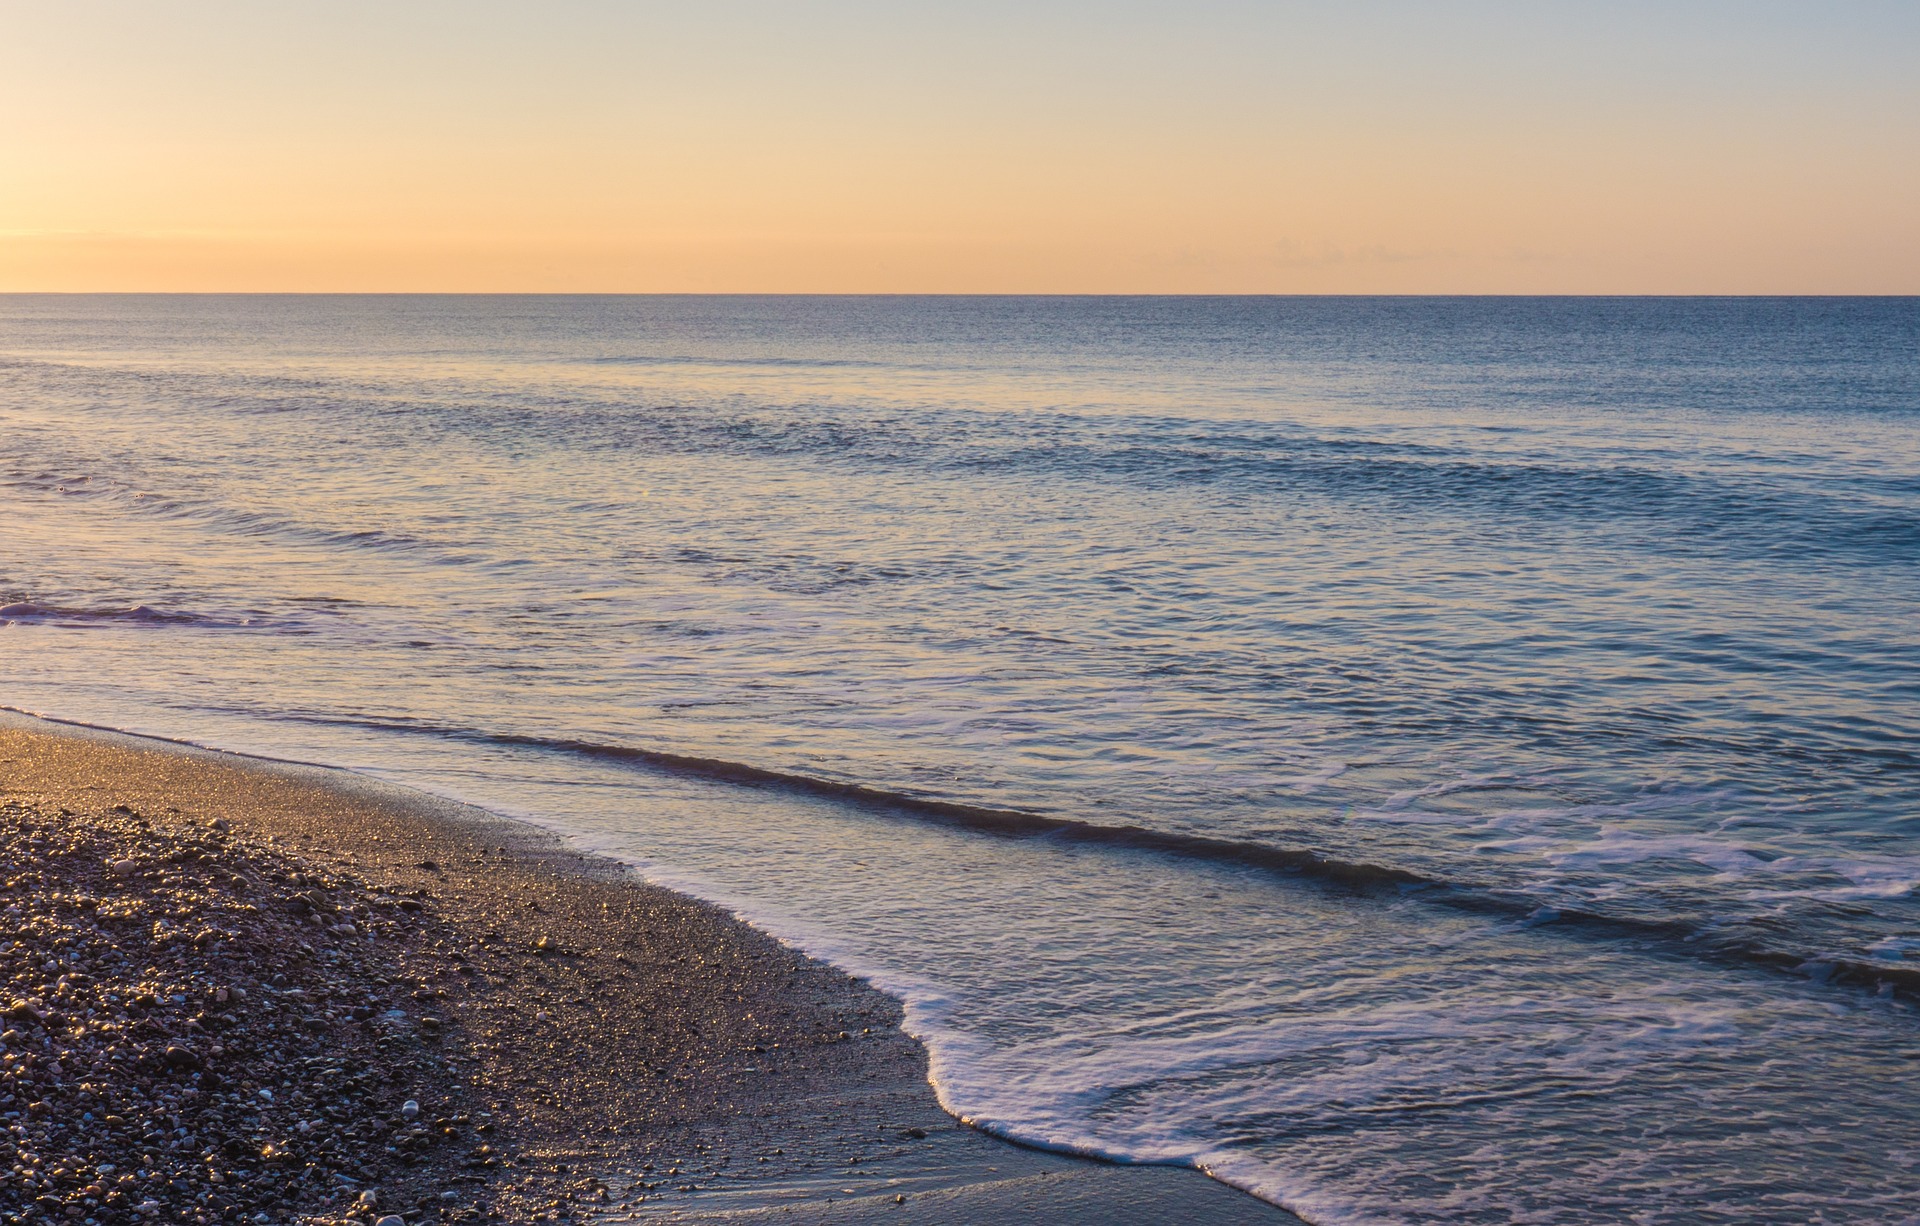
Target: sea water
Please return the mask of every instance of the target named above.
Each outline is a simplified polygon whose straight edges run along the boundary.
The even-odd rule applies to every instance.
[[[950,1110],[1010,1137],[1128,1160],[1190,1163],[1319,1222],[1920,1222],[1920,302],[1910,299],[18,297],[0,299],[0,703],[53,716],[361,770],[541,822],[900,994]]]

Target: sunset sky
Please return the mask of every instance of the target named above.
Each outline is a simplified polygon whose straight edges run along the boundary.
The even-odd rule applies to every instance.
[[[1920,4],[1904,3],[968,3],[311,2],[0,2],[0,290],[1915,293],[1920,275]]]

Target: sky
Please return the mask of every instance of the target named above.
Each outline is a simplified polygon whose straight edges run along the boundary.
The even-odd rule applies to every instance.
[[[819,3],[430,0],[0,1],[0,291],[345,291],[1235,293],[1920,293],[1920,2],[1256,3],[1250,0]]]

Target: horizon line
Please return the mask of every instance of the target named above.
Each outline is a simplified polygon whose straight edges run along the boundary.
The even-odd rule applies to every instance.
[[[0,290],[0,297],[391,297],[652,298],[839,298],[1212,299],[1583,299],[1740,300],[1821,299],[1846,300],[1920,298],[1920,290],[1904,292],[1692,292],[1612,291],[1491,292],[1487,291],[1431,292],[1240,291],[1232,292],[1129,291],[837,291],[478,290]]]

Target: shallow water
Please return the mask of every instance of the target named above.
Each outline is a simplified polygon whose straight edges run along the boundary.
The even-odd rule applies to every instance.
[[[9,706],[366,770],[555,825],[903,994],[950,1108],[1019,1137],[1141,1160],[1191,1161],[1320,1221],[1903,1221],[1920,1215],[1920,1028],[1898,987],[1920,977],[1920,305],[1911,300],[0,298],[0,641]]]

